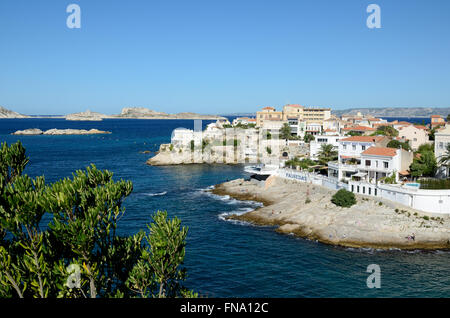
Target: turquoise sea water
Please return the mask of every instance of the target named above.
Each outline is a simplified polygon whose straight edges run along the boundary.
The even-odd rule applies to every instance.
[[[172,129],[179,127],[193,128],[193,121],[183,120],[107,120],[100,122],[72,122],[59,119],[0,119],[0,141],[14,142],[21,139],[31,160],[25,172],[32,176],[45,175],[47,183],[70,175],[74,170],[84,168],[92,162],[100,168],[114,171],[116,179],[123,178],[133,181],[135,191],[125,200],[126,212],[120,223],[121,234],[130,234],[144,228],[152,213],[159,209],[167,210],[171,216],[177,216],[189,227],[187,252],[185,265],[189,271],[188,286],[209,297],[423,297],[450,297],[450,253],[445,251],[426,252],[418,251],[380,251],[368,249],[348,249],[324,245],[316,242],[279,234],[270,227],[260,227],[224,221],[221,215],[235,211],[243,212],[255,208],[255,204],[210,195],[201,190],[212,185],[235,178],[247,176],[240,166],[214,165],[202,165],[167,167],[152,167],[144,164],[150,155],[139,153],[145,150],[156,151],[161,143],[169,142]],[[28,128],[93,128],[112,131],[112,135],[74,136],[11,136],[10,132]],[[368,264],[378,264],[381,268],[381,289],[369,289],[366,285]]]

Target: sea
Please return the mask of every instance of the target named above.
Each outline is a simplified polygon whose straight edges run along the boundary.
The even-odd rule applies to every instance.
[[[186,286],[197,291],[202,297],[450,297],[450,251],[411,251],[346,248],[331,246],[317,242],[275,232],[273,227],[254,226],[246,223],[225,220],[224,216],[231,213],[242,213],[258,208],[258,203],[240,201],[224,196],[212,195],[206,190],[214,185],[231,179],[248,177],[241,165],[189,165],[165,167],[148,166],[144,162],[154,154],[142,153],[146,151],[156,152],[161,143],[168,143],[175,128],[194,128],[193,120],[153,120],[111,119],[95,122],[78,122],[42,118],[38,119],[0,119],[0,141],[10,144],[20,140],[26,148],[30,161],[25,171],[30,176],[44,175],[49,183],[65,177],[70,177],[74,171],[84,168],[93,163],[99,168],[113,171],[115,180],[124,179],[133,181],[134,190],[124,203],[126,211],[119,223],[119,235],[131,235],[146,227],[155,211],[164,210],[172,217],[177,216],[188,229],[186,256],[184,265],[188,273]],[[13,136],[12,132],[28,128],[39,128],[43,130],[57,128],[97,129],[111,131],[111,135],[71,136]],[[368,288],[367,281],[372,272],[367,269],[372,263],[380,267],[380,288]],[[212,121],[203,121],[204,126]]]

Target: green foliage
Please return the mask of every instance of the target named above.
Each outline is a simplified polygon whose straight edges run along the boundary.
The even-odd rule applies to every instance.
[[[241,123],[237,123],[234,127],[235,128],[248,129],[257,127],[255,126],[257,125],[253,123],[245,124]],[[231,125],[223,125],[224,128],[232,128],[233,126]],[[226,126],[228,127],[225,127]]]
[[[419,181],[420,185],[420,189],[440,190],[443,189],[450,189],[450,179],[420,179]]]
[[[288,123],[284,123],[280,130],[280,138],[282,139],[289,140],[291,136],[291,129]]]
[[[316,165],[316,162],[308,158],[299,160],[301,159],[298,158],[296,156],[295,158],[288,160],[285,162],[285,166],[290,167],[290,166],[297,167],[297,166],[301,168],[302,169],[306,169],[312,166]]]
[[[133,191],[132,183],[124,180],[114,181],[112,172],[99,170],[93,165],[83,170],[76,171],[73,176],[47,185],[43,177],[31,178],[23,173],[28,160],[20,142],[9,147],[3,143],[0,150],[0,297],[131,297],[195,296],[194,292],[188,292],[181,284],[185,277],[185,271],[179,267],[183,264],[185,240],[187,229],[181,228],[179,219],[169,220],[166,213],[158,212],[154,218],[148,236],[141,232],[131,236],[117,236],[117,222],[125,211],[121,203]],[[157,270],[150,261],[157,259],[158,254],[164,257]],[[161,254],[161,246],[168,249],[166,254]]]
[[[191,151],[194,151],[195,147],[195,143],[194,140],[191,140],[190,143],[190,147]]]
[[[202,151],[209,145],[210,141],[207,139],[202,139]]]
[[[392,176],[387,176],[383,178],[380,179],[380,181],[384,182],[386,184],[395,184],[396,182],[396,173],[394,172],[390,175]]]
[[[306,143],[310,143],[308,142],[315,140],[315,137],[311,134],[307,134],[309,133],[305,134],[304,138],[304,142]]]
[[[362,132],[358,131],[350,131],[346,134],[349,136],[362,136],[363,134]]]
[[[418,148],[417,153],[423,153],[428,151],[433,152],[434,152],[434,143],[424,143],[426,144],[421,144]]]
[[[407,141],[403,142],[402,142],[398,140],[391,140],[387,145],[388,148],[394,148],[398,149],[411,150],[411,148],[408,142]]]
[[[399,134],[399,132],[394,128],[390,126],[381,126],[376,129],[378,130],[371,135],[382,135],[392,137],[397,137]]]
[[[433,151],[429,151],[424,147],[421,152],[419,156],[415,156],[409,168],[412,177],[432,177],[436,174],[437,168],[437,162]]]
[[[338,151],[334,149],[333,145],[329,144],[322,144],[320,150],[318,154],[318,159],[320,164],[325,165],[329,162],[333,161],[338,159]]]
[[[331,202],[338,206],[343,207],[350,207],[356,204],[356,199],[355,194],[351,192],[344,189],[339,189],[332,197]]]
[[[269,147],[266,147],[266,151],[269,155],[273,152],[272,151],[271,147],[267,146]]]
[[[174,147],[174,145],[172,144],[170,144],[169,149],[171,151],[173,151]]]

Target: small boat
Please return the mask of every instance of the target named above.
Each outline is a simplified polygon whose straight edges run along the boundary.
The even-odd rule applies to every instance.
[[[277,171],[278,167],[279,166],[271,165],[267,165],[261,164],[259,165],[245,166],[244,169],[245,172],[252,174],[261,175],[265,175],[269,176],[273,174]]]

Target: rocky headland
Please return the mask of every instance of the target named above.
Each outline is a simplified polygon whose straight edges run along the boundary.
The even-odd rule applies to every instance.
[[[259,183],[242,179],[235,180],[217,185],[212,192],[218,195],[228,195],[237,199],[263,202],[265,206],[246,214],[229,216],[229,218],[248,222],[259,225],[267,225],[276,226],[278,232],[295,235],[328,244],[350,247],[363,247],[385,249],[395,248],[404,249],[450,249],[450,218],[446,216],[437,216],[418,211],[393,202],[382,199],[357,195],[357,204],[349,208],[338,207],[331,202],[331,197],[335,192],[325,187],[292,181],[271,175],[265,182]]]
[[[103,134],[111,134],[111,132],[107,131],[103,131],[96,129],[85,130],[83,129],[51,129],[44,131],[41,130],[36,128],[32,128],[34,129],[19,130],[11,134],[14,135],[80,135]]]
[[[205,152],[200,149],[191,150],[190,148],[186,147],[178,148],[180,147],[174,147],[170,144],[161,144],[159,150],[156,155],[147,160],[146,164],[154,166],[189,164],[215,164],[219,163],[226,164],[238,164],[238,158],[233,146],[213,146],[209,152]]]
[[[0,106],[0,118],[29,118],[30,116],[23,115],[16,112],[12,111]]]

